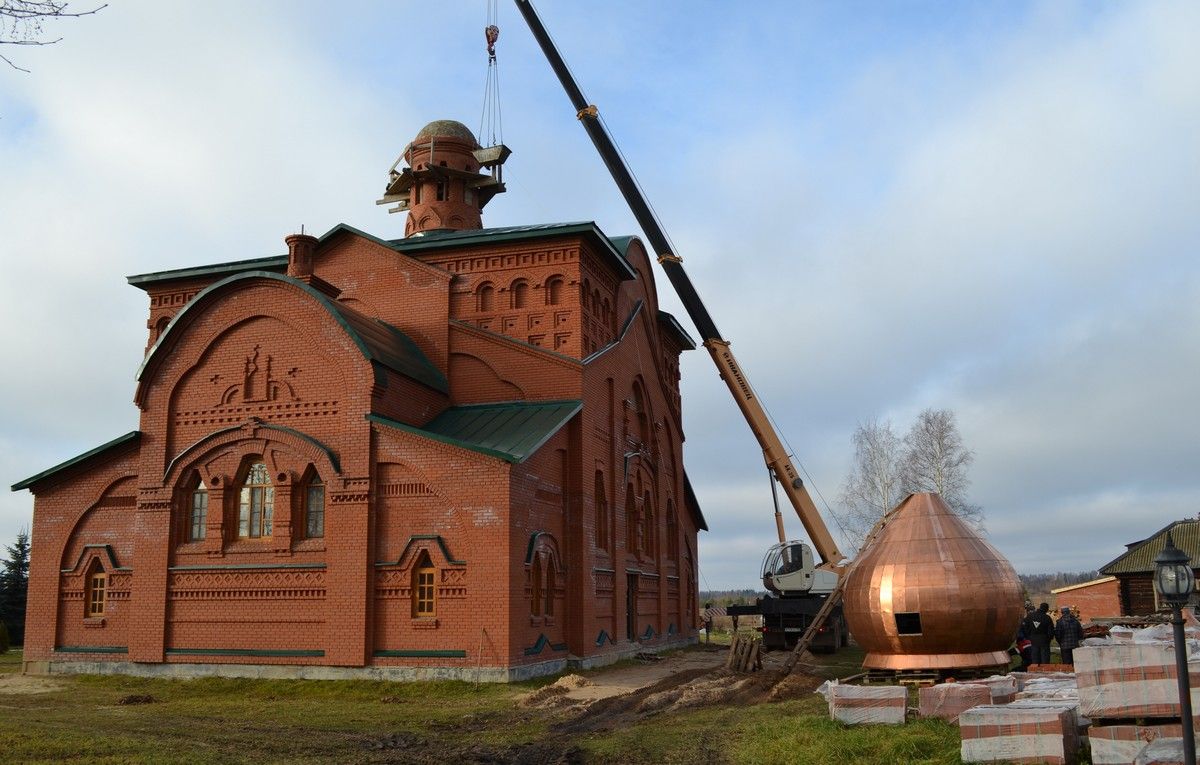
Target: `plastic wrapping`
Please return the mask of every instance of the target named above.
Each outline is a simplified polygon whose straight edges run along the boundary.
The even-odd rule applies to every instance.
[[[1079,744],[1075,710],[1070,706],[1034,701],[1002,705],[985,705],[966,710],[960,714],[959,723],[962,740],[961,759],[968,763],[1047,763],[1051,765],[1065,765],[1076,761]]]
[[[846,724],[901,724],[905,722],[908,694],[907,688],[900,686],[869,686],[841,685],[834,679],[821,685],[815,692],[824,696],[828,703],[831,718]]]
[[[1014,700],[1018,691],[1016,679],[1008,675],[994,675],[987,678],[977,680],[961,681],[965,684],[983,685],[989,689],[992,704],[1005,704]]]
[[[1092,726],[1089,730],[1089,738],[1091,746],[1091,756],[1093,765],[1131,765],[1139,753],[1145,748],[1147,743],[1159,738],[1170,737],[1179,738],[1182,734],[1182,727],[1178,723],[1159,725],[1120,725]]]
[[[1168,717],[1180,715],[1175,651],[1171,644],[1130,642],[1106,645],[1081,647],[1075,650],[1076,672],[1081,713],[1089,717],[1100,718]],[[1193,710],[1200,710],[1200,656],[1192,655],[1189,662]]]
[[[919,688],[919,713],[922,718],[935,717],[956,724],[961,713],[966,710],[979,705],[989,705],[992,701],[992,694],[989,688],[980,684],[956,683],[947,683]]]
[[[1167,738],[1163,737],[1148,743],[1137,755],[1133,761],[1133,765],[1184,765],[1183,738],[1179,737]]]
[[[1068,702],[1077,706],[1079,702],[1079,692],[1075,674],[1068,673],[1056,673],[1052,675],[1033,676],[1024,682],[1022,690],[1016,694],[1016,699],[1041,699]]]

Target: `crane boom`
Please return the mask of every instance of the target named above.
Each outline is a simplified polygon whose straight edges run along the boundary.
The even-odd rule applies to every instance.
[[[703,338],[703,342],[763,451],[765,462],[782,487],[808,534],[824,568],[832,569],[844,559],[820,515],[784,446],[731,350],[729,341],[723,338],[683,268],[682,259],[672,252],[666,235],[600,119],[597,108],[586,100],[529,0],[514,0],[519,10],[565,90],[579,119],[624,197],[688,314]],[[780,542],[787,542],[780,514],[776,510],[776,525]]]

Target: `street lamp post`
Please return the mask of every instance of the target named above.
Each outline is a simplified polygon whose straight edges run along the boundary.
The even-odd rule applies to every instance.
[[[1155,583],[1161,597],[1171,607],[1173,616],[1172,620],[1176,658],[1185,765],[1196,765],[1195,743],[1183,617],[1181,609],[1188,601],[1195,587],[1195,580],[1188,555],[1176,548],[1168,530],[1165,547],[1155,560]]]

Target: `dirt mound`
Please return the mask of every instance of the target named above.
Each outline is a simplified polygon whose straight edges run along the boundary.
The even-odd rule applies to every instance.
[[[574,734],[611,729],[630,724],[654,715],[710,706],[731,704],[746,705],[781,701],[807,695],[820,684],[821,678],[799,673],[786,676],[777,671],[763,671],[747,674],[736,673],[723,668],[701,669],[678,673],[637,691],[596,701],[556,729],[559,733]]]
[[[536,707],[568,705],[574,703],[563,697],[573,689],[583,688],[592,685],[591,681],[579,675],[571,674],[561,678],[554,683],[532,692],[521,699],[519,703],[522,707]]]

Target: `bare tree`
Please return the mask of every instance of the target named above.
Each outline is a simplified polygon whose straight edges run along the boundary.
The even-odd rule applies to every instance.
[[[94,14],[108,6],[104,4],[87,11],[75,12],[69,10],[69,3],[52,0],[0,0],[0,45],[35,46],[53,45],[63,38],[44,39],[43,22],[49,19],[74,18]],[[13,68],[25,72],[30,71],[19,66],[6,56],[0,54],[0,59]]]
[[[859,548],[878,520],[911,492],[938,492],[953,511],[978,530],[983,528],[983,508],[968,501],[967,492],[969,485],[968,470],[974,458],[974,453],[964,447],[952,410],[923,410],[902,440],[897,436],[890,421],[871,420],[858,426],[853,436],[855,454],[852,468],[842,487],[839,505],[835,515],[849,543]]]
[[[903,481],[907,492],[937,492],[956,514],[978,529],[983,529],[983,514],[981,506],[968,502],[967,491],[970,483],[967,472],[974,459],[974,453],[965,447],[958,429],[954,413],[947,409],[936,410],[930,408],[921,412],[904,439]]]
[[[855,451],[853,469],[843,484],[840,499],[841,510],[835,514],[850,543],[859,548],[876,522],[904,496],[904,487],[902,482],[904,458],[901,439],[894,432],[890,421],[873,420],[858,425],[853,436]]]

